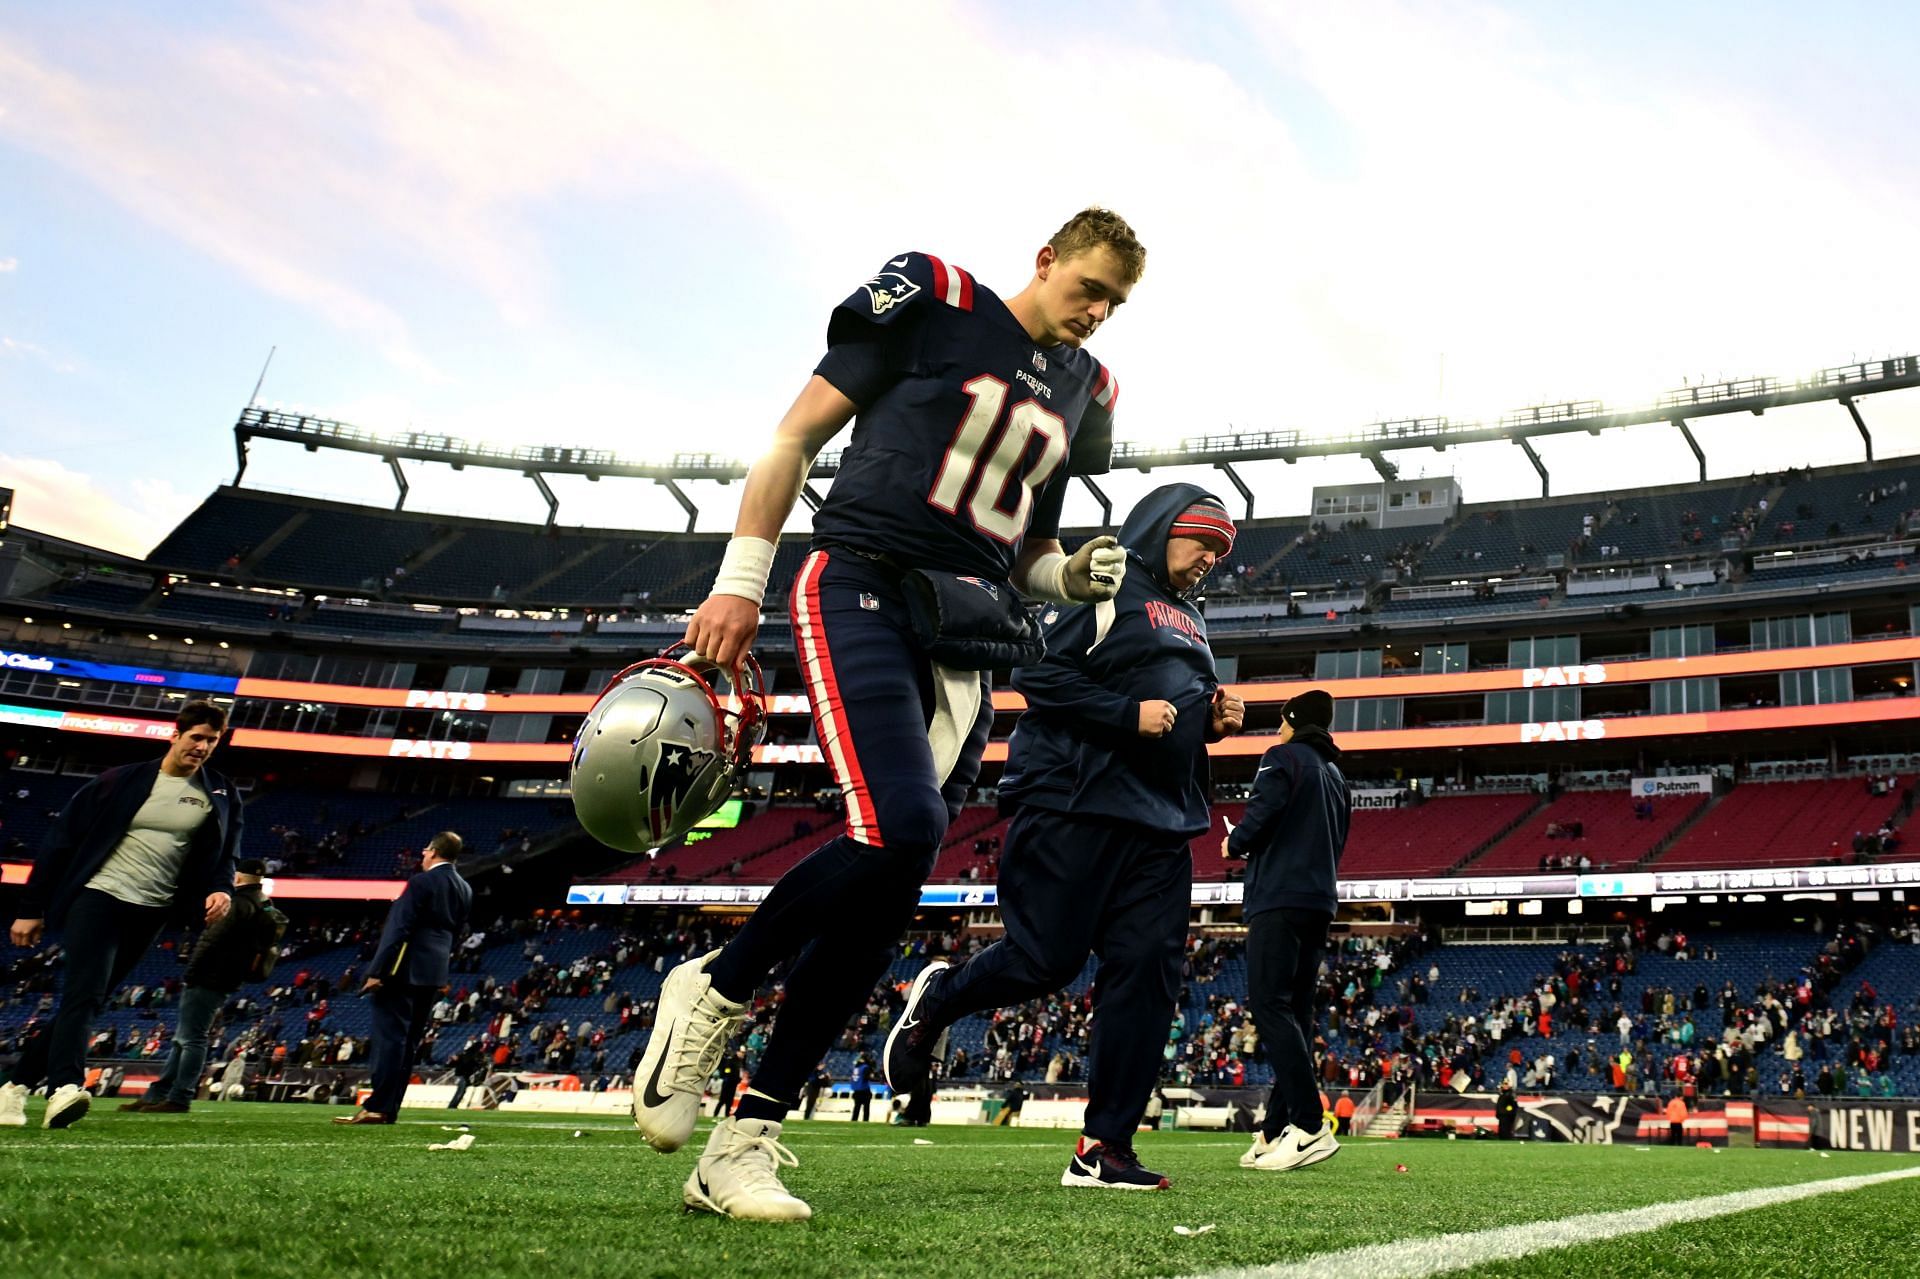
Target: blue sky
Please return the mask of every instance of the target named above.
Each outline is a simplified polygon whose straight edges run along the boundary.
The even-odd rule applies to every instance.
[[[1796,371],[1915,349],[1920,172],[1909,143],[1920,108],[1910,16],[1901,5],[1162,4],[1007,6],[345,3],[177,6],[0,4],[0,483],[17,487],[20,523],[139,553],[233,470],[231,427],[271,346],[279,348],[261,398],[377,427],[421,427],[492,439],[595,445],[641,456],[697,447],[751,456],[812,365],[831,303],[899,249],[931,249],[1011,293],[1046,234],[1079,205],[1105,202],[1131,219],[1151,251],[1147,278],[1095,347],[1123,381],[1122,436],[1161,440],[1228,427],[1342,430],[1383,416],[1484,415],[1545,398],[1637,399],[1692,378]],[[1716,472],[1857,459],[1860,442],[1838,408],[1706,424],[1700,432]],[[1688,479],[1690,459],[1674,432],[1652,429],[1542,445],[1560,491]],[[386,503],[391,482],[378,464],[259,446],[250,483]],[[415,506],[524,519],[543,511],[524,479],[414,468]],[[650,485],[560,483],[565,522],[677,527],[678,508]],[[1470,500],[1538,491],[1517,449],[1492,446],[1401,458],[1407,472],[1458,470]],[[1265,514],[1303,511],[1309,485],[1366,478],[1365,462],[1252,469]],[[1920,393],[1862,401],[1884,454],[1920,451]],[[696,488],[704,529],[728,526],[732,489]],[[1162,476],[1110,484],[1122,503]]]

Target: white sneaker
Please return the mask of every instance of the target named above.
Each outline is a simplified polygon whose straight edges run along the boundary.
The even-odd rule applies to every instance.
[[[1290,1124],[1263,1152],[1254,1157],[1251,1166],[1261,1170],[1293,1170],[1307,1167],[1332,1157],[1340,1149],[1331,1126],[1324,1123],[1316,1132],[1308,1133]]]
[[[706,1148],[684,1186],[683,1198],[688,1211],[706,1211],[737,1218],[770,1221],[804,1221],[811,1217],[810,1205],[789,1193],[779,1178],[779,1168],[797,1166],[798,1159],[779,1142],[782,1123],[766,1120],[728,1119],[723,1119],[712,1131]]]
[[[61,1085],[49,1098],[42,1126],[48,1129],[64,1129],[80,1121],[88,1112],[93,1097],[80,1085]]]
[[[25,1112],[25,1102],[29,1091],[24,1085],[14,1084],[0,1085],[0,1127],[25,1127],[28,1122]]]
[[[716,950],[676,966],[663,984],[655,1024],[633,1080],[632,1111],[634,1122],[648,1144],[665,1154],[675,1151],[691,1140],[707,1080],[716,1069],[727,1043],[745,1015],[745,1005],[728,1001],[713,991],[704,967],[720,952]]]
[[[1244,1168],[1254,1168],[1259,1157],[1276,1148],[1279,1142],[1268,1142],[1263,1133],[1256,1129],[1253,1135],[1253,1145],[1239,1157],[1239,1165]]]

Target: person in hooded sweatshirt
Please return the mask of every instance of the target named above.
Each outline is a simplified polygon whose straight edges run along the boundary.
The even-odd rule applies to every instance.
[[[1066,1186],[1160,1189],[1167,1178],[1142,1167],[1132,1145],[1157,1077],[1180,986],[1193,876],[1189,841],[1210,828],[1208,743],[1241,730],[1245,703],[1221,689],[1194,591],[1232,547],[1235,528],[1220,498],[1190,483],[1156,488],[1135,507],[1119,534],[1132,565],[1113,601],[1050,608],[1043,618],[1048,652],[1044,662],[1014,671],[1013,686],[1028,702],[1011,741],[999,792],[1003,811],[1011,811],[997,889],[1006,936],[956,967],[936,960],[917,976],[885,1048],[886,1077],[897,1092],[924,1089],[931,1055],[942,1029],[970,1013],[1015,1004],[1062,989],[1078,977],[1090,953],[1099,956],[1083,1134],[1061,1179]]]
[[[1321,1105],[1310,1050],[1314,1021],[1313,1003],[1330,922],[1337,906],[1336,871],[1348,835],[1351,805],[1348,784],[1336,761],[1341,753],[1330,734],[1334,702],[1325,691],[1314,689],[1293,695],[1284,706],[1280,743],[1263,754],[1245,815],[1222,843],[1222,856],[1247,860],[1244,895],[1250,1009],[1276,1076],[1261,1127],[1240,1165],[1269,1171],[1303,1168],[1330,1158],[1339,1148]]]

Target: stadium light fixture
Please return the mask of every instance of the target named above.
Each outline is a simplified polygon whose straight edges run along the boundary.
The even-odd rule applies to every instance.
[[[158,638],[157,634],[149,632],[147,635],[148,640],[157,642]]]
[[[27,616],[22,619],[25,624],[33,624],[34,618],[30,616]]]

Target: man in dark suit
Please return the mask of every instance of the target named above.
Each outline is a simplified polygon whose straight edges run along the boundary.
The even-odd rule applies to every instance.
[[[473,892],[454,866],[464,846],[460,835],[447,831],[435,835],[423,851],[422,872],[414,876],[389,912],[362,991],[373,999],[371,1092],[364,1106],[351,1116],[335,1117],[336,1124],[389,1124],[395,1122],[425,1030],[433,1000],[448,985],[451,956],[457,938],[464,936]]]
[[[78,790],[45,835],[9,935],[14,946],[34,947],[49,926],[61,930],[66,962],[60,1002],[49,1034],[32,1043],[0,1090],[0,1126],[23,1125],[25,1091],[44,1077],[50,1092],[43,1126],[64,1129],[86,1116],[91,1098],[82,1085],[91,1026],[111,995],[138,963],[169,916],[190,914],[210,925],[228,914],[242,826],[241,797],[226,779],[204,766],[226,729],[226,712],[207,700],[193,700],[177,714],[175,734],[163,759],[106,770]]]

